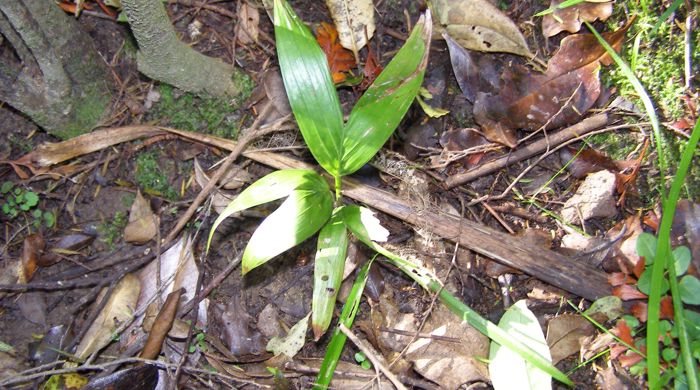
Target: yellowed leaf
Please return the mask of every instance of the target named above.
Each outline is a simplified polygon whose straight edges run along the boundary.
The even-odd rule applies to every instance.
[[[84,359],[93,353],[103,348],[111,342],[115,336],[114,332],[121,324],[132,318],[134,309],[138,299],[141,288],[141,284],[138,277],[128,273],[115,287],[105,306],[90,327],[78,346],[75,355],[80,359]],[[98,305],[106,294],[106,288],[101,291],[96,300]]]

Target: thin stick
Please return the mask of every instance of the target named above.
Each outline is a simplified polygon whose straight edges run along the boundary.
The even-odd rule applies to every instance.
[[[188,209],[168,235],[165,240],[167,242],[173,241],[195,213],[197,209],[207,198],[214,189],[219,181],[226,173],[236,159],[240,156],[243,151],[252,140],[264,133],[258,130],[262,121],[272,109],[272,105],[268,104],[264,108],[247,133],[240,138],[231,152],[208,182],[193,201]]]
[[[406,388],[394,374],[387,368],[383,358],[379,356],[374,352],[372,347],[357,337],[352,331],[347,328],[344,324],[340,323],[339,328],[365,355],[372,363],[377,368],[388,378],[397,389],[402,390],[407,390]]]
[[[513,163],[521,161],[545,150],[551,146],[555,146],[573,138],[578,137],[589,132],[606,125],[608,120],[608,114],[602,113],[586,119],[557,133],[539,140],[498,159],[483,163],[478,167],[469,171],[449,177],[445,182],[445,186],[449,189],[460,185],[494,172]]]

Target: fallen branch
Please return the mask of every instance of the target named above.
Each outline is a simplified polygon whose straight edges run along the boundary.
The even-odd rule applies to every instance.
[[[562,130],[556,133],[520,148],[509,154],[503,156],[491,161],[485,162],[474,168],[466,172],[454,175],[445,180],[445,185],[447,189],[452,188],[492,173],[511,164],[518,162],[533,156],[574,138],[579,137],[587,133],[606,125],[608,120],[607,114],[603,113],[585,119],[578,123]]]
[[[552,285],[587,299],[593,300],[611,293],[606,274],[555,252],[544,248],[532,245],[523,240],[462,218],[426,210],[424,206],[414,204],[391,193],[361,183],[351,178],[346,178],[343,194],[364,204],[413,225],[428,229],[435,234],[492,259],[526,273]],[[101,149],[92,144],[91,135],[109,143],[101,147],[106,147],[116,144],[115,139],[124,142],[142,137],[169,133],[178,135],[184,138],[218,147],[227,150],[235,150],[236,142],[222,138],[174,129],[150,126],[131,126],[131,127],[108,129],[80,136],[78,141],[71,140],[60,143],[43,145],[21,159],[23,164],[33,164],[38,167],[53,165],[74,157]],[[245,157],[277,169],[300,168],[314,168],[312,166],[289,157],[269,152],[250,151],[242,152]],[[72,143],[79,146],[74,150],[66,150],[63,144]],[[104,136],[103,132],[109,132],[112,138]],[[596,120],[601,120],[602,116],[595,116]],[[554,142],[550,136],[550,144]]]

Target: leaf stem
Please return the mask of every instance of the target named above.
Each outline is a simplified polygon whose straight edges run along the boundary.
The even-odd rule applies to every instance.
[[[334,175],[335,185],[335,207],[338,207],[342,205],[342,178],[340,175],[336,175],[335,177]]]

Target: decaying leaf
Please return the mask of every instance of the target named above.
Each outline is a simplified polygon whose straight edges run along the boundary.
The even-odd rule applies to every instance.
[[[339,34],[339,39],[342,46],[353,52],[356,58],[358,58],[358,53],[368,42],[368,40],[372,38],[376,28],[374,17],[374,6],[371,0],[326,0],[326,4],[329,9]]]
[[[589,336],[595,334],[595,327],[585,318],[577,314],[562,314],[550,320],[548,324],[546,340],[549,346],[552,358],[552,364],[556,364],[563,359],[571,355],[580,351],[582,344],[582,340]]]
[[[212,197],[212,207],[217,214],[220,214],[235,197],[235,196],[215,188],[210,196]],[[202,189],[206,186],[210,180],[208,175],[204,171],[197,159],[195,157],[194,161],[195,181]],[[247,175],[247,172],[237,169],[238,174],[234,173],[234,176],[227,179],[225,178],[221,180],[226,183],[223,187],[227,185],[234,187],[236,186],[241,187],[248,179],[243,177],[237,178],[235,176],[242,176]]]
[[[144,305],[150,301],[158,291],[158,285],[157,281],[160,277],[160,283],[163,287],[160,293],[162,301],[167,300],[167,296],[170,292],[182,288],[186,289],[182,296],[181,303],[186,302],[194,298],[199,271],[193,253],[191,237],[182,237],[175,244],[160,256],[160,267],[155,260],[150,263],[139,272],[138,277],[141,281],[142,291],[139,297],[138,306]],[[207,318],[206,311],[208,300],[204,299],[200,304],[198,319],[202,324],[206,324]]]
[[[129,222],[125,228],[124,233],[124,241],[140,244],[148,242],[156,236],[158,227],[156,216],[151,209],[149,201],[144,198],[138,190],[131,208],[129,218]]]
[[[37,234],[30,234],[24,239],[22,254],[19,259],[15,259],[5,262],[4,267],[0,268],[0,284],[14,284],[19,283],[23,284],[30,281],[39,265],[39,260],[45,248],[45,243],[43,237]],[[7,293],[1,292],[0,298],[4,297]]]
[[[227,350],[240,361],[245,361],[250,355],[260,355],[265,353],[265,341],[263,336],[260,331],[256,328],[254,319],[249,315],[244,300],[244,295],[237,293],[233,293],[226,306],[219,304],[211,306],[211,335],[221,340],[224,344]]]
[[[542,20],[542,29],[544,37],[551,37],[562,31],[567,31],[571,33],[575,33],[579,31],[584,21],[593,22],[599,19],[604,22],[612,13],[614,1],[585,1],[569,7],[559,8],[557,7],[566,0],[551,0],[550,9],[555,9],[552,13],[545,15]]]
[[[517,146],[516,129],[534,130],[556,128],[576,121],[594,104],[600,94],[601,88],[598,74],[600,64],[610,64],[610,58],[591,34],[580,34],[564,38],[560,48],[549,62],[547,70],[544,74],[533,73],[526,67],[517,65],[508,67],[500,73],[497,89],[494,77],[498,72],[495,65],[482,58],[476,63],[469,52],[447,38],[456,77],[466,97],[473,98],[475,119],[488,139],[512,147]],[[629,25],[614,32],[603,35],[614,48],[619,48]]]
[[[415,370],[428,379],[437,383],[441,388],[450,389],[459,388],[461,384],[485,380],[488,376],[486,366],[474,357],[479,356],[485,356],[488,348],[488,339],[469,325],[459,319],[443,305],[436,305],[423,328],[423,332],[435,336],[444,336],[456,339],[452,341],[424,338],[417,339],[408,347],[406,359],[413,362]]]
[[[476,129],[468,128],[461,128],[459,129],[452,129],[444,132],[440,138],[440,143],[446,152],[460,152],[487,144],[488,142]],[[486,152],[476,152],[465,155],[460,161],[466,167],[470,167],[478,164],[484,156]]]
[[[241,44],[246,45],[252,43],[258,42],[259,30],[258,29],[260,16],[257,8],[251,5],[246,1],[240,2],[240,7],[238,10],[238,21],[235,30],[236,37]]]
[[[347,79],[346,71],[347,73],[356,65],[353,53],[341,45],[338,40],[338,32],[335,27],[327,23],[323,22],[316,31],[316,38],[327,59],[334,84],[339,84]]]
[[[614,161],[610,157],[603,153],[594,149],[587,148],[577,153],[576,149],[571,147],[567,147],[560,150],[560,156],[563,164],[567,163],[566,168],[574,178],[581,179],[589,174],[603,170],[609,170],[613,172],[618,171]]]
[[[468,1],[456,0],[436,0],[431,3],[431,8],[436,17],[438,27],[436,31],[440,32],[444,31],[463,47],[468,49],[489,52],[507,52],[531,58],[535,56],[530,51],[524,37],[516,25],[494,5],[489,0],[472,0]]]
[[[267,349],[277,355],[283,354],[291,358],[295,356],[301,349],[304,345],[305,335],[308,328],[309,320],[311,313],[303,318],[289,330],[287,336],[282,338],[274,337],[267,343]]]
[[[181,288],[170,293],[163,306],[154,321],[151,327],[148,338],[140,355],[141,358],[148,359],[156,359],[160,352],[164,340],[171,328],[177,312],[178,303],[183,290]]]
[[[359,90],[362,91],[366,90],[374,81],[379,75],[382,71],[384,69],[378,61],[374,52],[370,46],[363,70],[364,77],[359,87]]]
[[[94,352],[100,350],[112,341],[114,337],[114,331],[123,323],[131,318],[135,309],[141,288],[141,283],[135,275],[131,274],[127,274],[115,287],[105,306],[90,327],[78,346],[75,355],[80,359],[85,359]],[[96,302],[100,303],[106,293],[106,287],[97,297]]]

